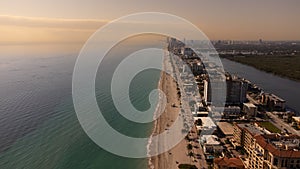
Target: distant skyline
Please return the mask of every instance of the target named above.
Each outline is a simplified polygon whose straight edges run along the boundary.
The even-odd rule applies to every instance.
[[[102,26],[110,21],[129,14],[139,12],[161,12],[173,14],[184,18],[190,21],[200,29],[212,40],[300,40],[300,21],[298,17],[300,16],[300,0],[233,0],[227,1],[201,0],[179,1],[180,0],[164,1],[133,0],[125,3],[123,0],[112,0],[110,1],[98,0],[81,1],[77,0],[67,0],[63,1],[55,0],[47,0],[43,1],[35,0],[20,1],[14,0],[2,0],[0,3],[0,45],[4,45],[46,43],[84,43],[92,33]]]

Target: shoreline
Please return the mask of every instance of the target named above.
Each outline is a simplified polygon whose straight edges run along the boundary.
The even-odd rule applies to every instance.
[[[147,146],[147,155],[150,156],[150,150],[151,152],[150,148],[152,143],[152,138],[155,133],[155,129],[157,128],[157,120],[155,120],[152,130],[152,132],[149,138],[149,140]],[[154,165],[152,161],[153,160],[152,157],[149,157],[148,160],[148,168],[150,169],[154,169]],[[153,119],[156,119],[158,109],[160,108],[161,104],[162,103],[158,102],[157,106],[153,115]],[[157,88],[161,89],[161,85],[163,77],[163,71],[161,71],[160,76],[158,83],[158,87]],[[159,100],[161,100],[161,94],[159,94],[158,99]]]
[[[155,122],[153,128],[152,133],[149,139],[149,142],[147,146],[147,150],[150,150],[152,148],[151,141],[151,137],[163,132],[173,125],[173,123],[179,115],[181,110],[180,106],[180,99],[177,93],[177,85],[175,80],[169,75],[165,72],[161,70],[161,75],[159,80],[158,87],[161,91],[163,91],[166,97],[166,102],[165,109],[159,118]],[[148,169],[177,169],[179,164],[191,164],[195,165],[200,168],[198,163],[192,162],[192,159],[187,155],[188,153],[187,145],[192,142],[189,142],[185,139],[183,139],[175,146],[169,150],[163,153],[156,156],[150,157],[148,159]],[[168,70],[172,69],[171,62],[170,64],[169,59],[165,54],[163,62],[163,70],[167,71]],[[167,145],[166,141],[161,141],[159,144]],[[159,102],[157,107],[157,111],[160,107],[161,103]],[[196,138],[196,135],[192,134],[191,137]],[[154,118],[156,118],[156,111],[154,114]],[[194,151],[199,151],[195,149]]]

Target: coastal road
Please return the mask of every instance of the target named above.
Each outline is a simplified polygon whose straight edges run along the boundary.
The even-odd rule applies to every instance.
[[[282,120],[272,113],[271,112],[267,112],[267,114],[271,119],[274,125],[278,126],[277,127],[283,131],[285,130],[283,129],[285,129],[292,133],[292,134],[299,135],[300,137],[300,132],[296,130],[288,124],[286,123]]]

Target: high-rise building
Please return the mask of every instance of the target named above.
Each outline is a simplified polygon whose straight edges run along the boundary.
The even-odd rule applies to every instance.
[[[226,83],[227,87],[226,100],[226,104],[231,105],[239,105],[245,102],[246,102],[246,96],[248,87],[248,83],[242,79],[235,77],[230,76],[232,75],[226,75]],[[204,83],[204,98],[205,102],[209,104],[211,101],[211,95],[213,91],[212,91],[210,82],[208,81],[210,80],[205,80]]]
[[[245,102],[246,100],[246,95],[248,87],[248,83],[244,81],[243,80],[233,76],[229,75],[228,75],[226,79],[227,89],[226,103],[229,104],[240,104]]]
[[[211,88],[209,83],[208,80],[204,80],[204,100],[206,104],[209,104],[211,101],[211,92],[209,91],[211,91],[210,87]]]

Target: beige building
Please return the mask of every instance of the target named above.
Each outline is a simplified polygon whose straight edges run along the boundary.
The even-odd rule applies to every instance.
[[[243,147],[246,151],[248,154],[250,151],[250,146],[253,141],[254,136],[257,135],[264,134],[264,132],[257,127],[255,125],[246,123],[238,124],[235,123],[233,129],[234,127],[233,140],[232,142],[235,148],[239,147]]]
[[[300,117],[294,117],[296,116],[292,117],[294,126],[298,126],[296,127],[300,128]]]
[[[247,120],[248,119],[255,118],[257,114],[257,108],[254,104],[250,103],[243,103],[243,111],[246,115]]]
[[[285,100],[273,94],[267,93],[263,93],[265,94],[262,94],[261,104],[262,103],[265,105],[272,111],[276,110],[277,111],[281,111],[285,110],[286,106],[285,104],[286,102]]]
[[[206,154],[221,153],[223,152],[223,148],[220,144],[219,138],[217,136],[213,135],[203,135],[200,139],[200,144],[202,145],[204,153]]]
[[[244,162],[246,164],[246,168],[251,169],[296,169],[300,168],[300,137],[294,135],[288,136],[284,136],[277,134],[267,134],[255,126],[250,124],[234,124],[234,132],[233,143],[236,147],[239,146],[245,149],[247,156]]]
[[[231,138],[233,137],[234,129],[233,125],[231,123],[225,122],[218,122],[217,125],[220,130],[226,137]]]
[[[300,158],[299,143],[300,137],[295,135],[287,136],[281,136],[274,134],[271,135],[259,135],[255,136],[255,142],[252,148],[252,153],[250,159],[254,158],[259,160],[250,160],[250,165],[252,168],[258,166],[264,169],[300,169]]]

